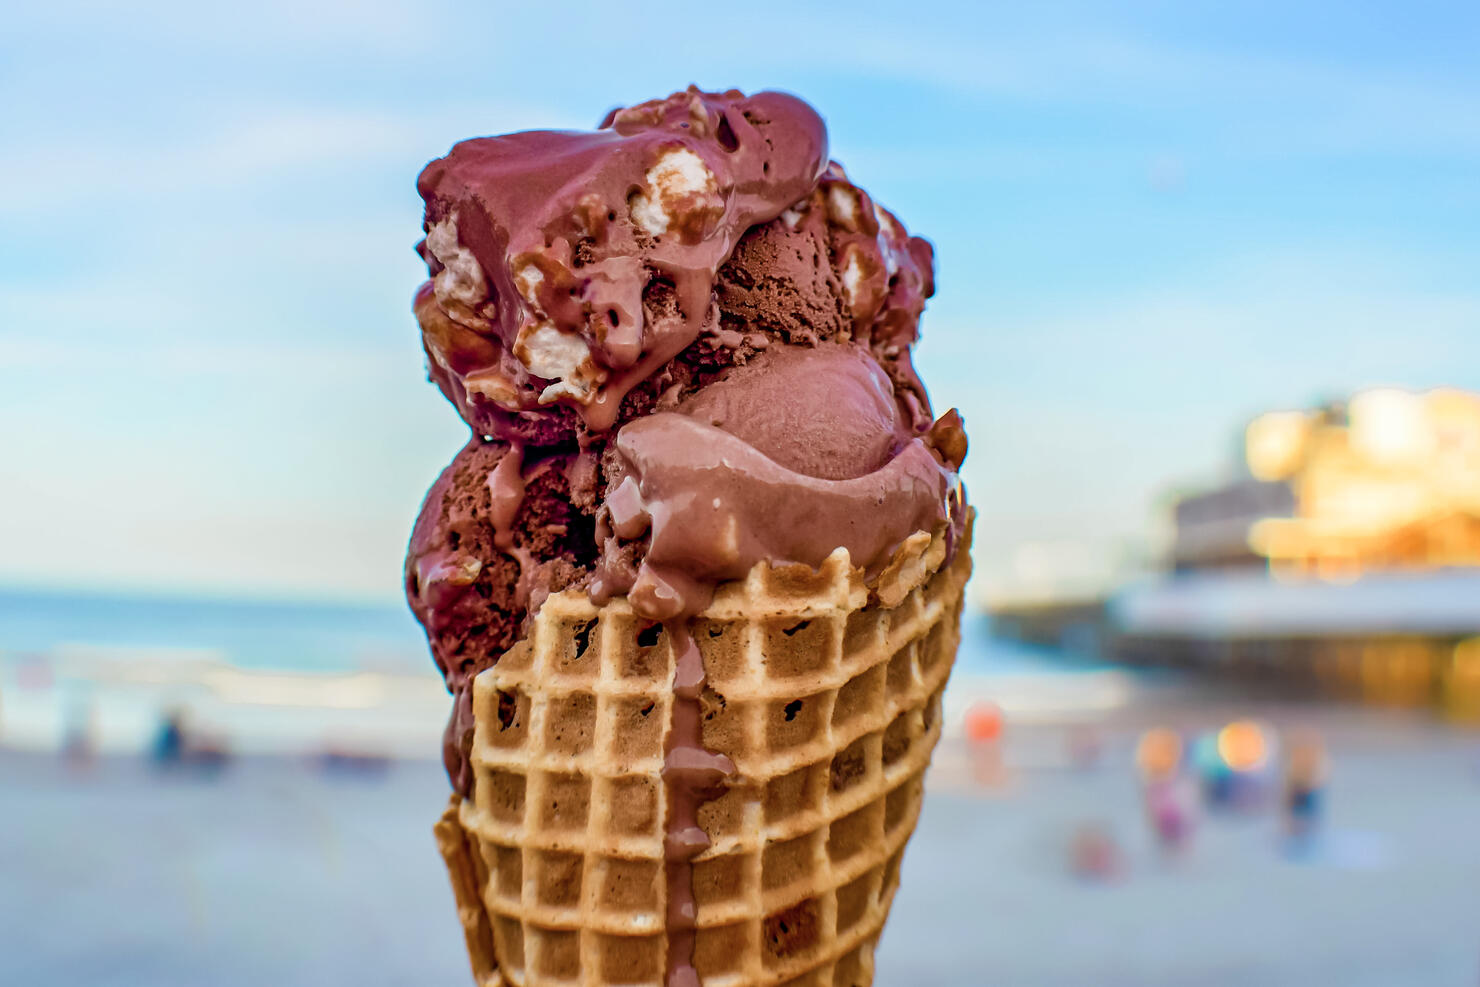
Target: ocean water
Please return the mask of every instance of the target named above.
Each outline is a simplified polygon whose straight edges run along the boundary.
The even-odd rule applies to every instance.
[[[363,606],[12,591],[0,592],[0,745],[31,749],[77,748],[107,752],[135,752],[147,749],[167,716],[181,715],[198,741],[241,752],[353,751],[398,756],[435,756],[448,700],[420,629],[404,606]]]
[[[237,667],[252,669],[347,671],[382,665],[411,671],[430,661],[422,631],[404,605],[361,606],[306,603],[221,600],[0,590],[0,655],[44,655],[60,648],[116,649],[121,656],[143,650],[161,653],[215,652]]]
[[[110,751],[145,750],[167,714],[181,713],[198,733],[235,750],[293,751],[353,748],[400,755],[434,755],[448,708],[448,698],[429,656],[424,636],[405,607],[218,600],[0,590],[0,746],[52,749],[70,744]],[[968,612],[946,712],[952,714],[985,697],[1025,716],[1104,707],[1124,701],[1123,674],[1088,661],[994,639],[985,615]]]

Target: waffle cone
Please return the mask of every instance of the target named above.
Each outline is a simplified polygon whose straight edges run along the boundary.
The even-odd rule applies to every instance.
[[[898,884],[901,857],[920,810],[924,773],[940,733],[939,700],[956,653],[963,588],[971,565],[964,547],[947,566],[943,536],[920,533],[907,541],[871,589],[841,549],[820,568],[756,566],[747,578],[720,586],[711,605],[688,624],[708,676],[703,698],[703,745],[732,759],[737,772],[725,794],[701,806],[698,820],[711,842],[692,864],[696,913],[693,965],[705,987],[795,984],[864,987],[873,981],[873,953]],[[474,681],[473,797],[455,797],[435,830],[451,875],[476,981],[483,987],[564,985],[663,984],[666,972],[665,787],[661,776],[673,694],[674,654],[664,629],[645,626],[623,598],[598,607],[577,591],[550,596],[534,619],[532,632]]]

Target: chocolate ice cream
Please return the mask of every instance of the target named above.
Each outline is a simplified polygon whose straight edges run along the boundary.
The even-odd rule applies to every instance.
[[[431,489],[413,533],[405,571],[407,595],[455,700],[444,753],[456,789],[470,794],[471,681],[522,638],[549,594],[576,588],[598,603],[623,595],[640,618],[663,625],[679,654],[669,762],[672,909],[688,901],[683,867],[706,843],[693,821],[694,807],[724,786],[732,766],[699,743],[698,704],[704,673],[685,626],[723,582],[743,578],[757,562],[818,567],[839,547],[870,577],[916,532],[941,532],[953,552],[966,515],[957,473],[966,441],[954,411],[936,420],[909,357],[925,301],[933,291],[932,250],[828,161],[824,123],[808,105],[783,93],[705,93],[691,90],[612,113],[596,132],[533,132],[461,142],[419,176],[427,236],[418,247],[432,275],[414,299],[431,377],[472,429],[471,439]],[[678,955],[669,979],[693,972]]]

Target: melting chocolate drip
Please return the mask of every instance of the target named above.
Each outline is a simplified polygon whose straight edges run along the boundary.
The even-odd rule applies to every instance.
[[[475,723],[472,701],[472,682],[470,678],[459,683],[453,693],[453,704],[448,724],[444,731],[443,744],[443,760],[444,766],[455,789],[466,798],[471,798],[473,785],[471,762],[471,752]]]
[[[525,607],[529,602],[536,561],[529,549],[517,543],[515,537],[515,522],[524,499],[527,485],[531,477],[524,474],[524,443],[512,442],[506,454],[489,474],[487,481],[490,493],[490,505],[488,521],[495,533],[494,546],[515,561],[519,569],[514,598],[516,606]],[[535,471],[546,468],[547,463],[541,463],[535,467]]]
[[[662,773],[667,791],[667,816],[665,826],[665,874],[667,890],[667,987],[700,987],[693,961],[696,930],[696,907],[693,891],[693,860],[711,844],[698,820],[699,805],[722,794],[736,770],[727,756],[711,752],[703,746],[701,698],[706,679],[702,657],[683,618],[663,623],[675,660],[673,708]]]
[[[487,480],[490,493],[490,507],[488,520],[495,532],[494,542],[497,548],[507,553],[514,545],[513,525],[525,494],[525,480],[522,473],[523,457],[523,444],[514,442],[490,473]]]

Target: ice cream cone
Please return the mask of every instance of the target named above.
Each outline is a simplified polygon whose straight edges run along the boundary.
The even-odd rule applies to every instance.
[[[706,750],[727,756],[735,767],[726,791],[697,810],[709,845],[692,861],[693,937],[671,940],[665,842],[672,791],[664,782],[665,740],[672,722],[676,655],[667,626],[642,622],[623,597],[596,607],[582,592],[564,591],[544,601],[528,636],[475,679],[472,798],[454,797],[436,832],[453,881],[476,981],[482,986],[668,984],[675,948],[706,987],[776,984],[869,985],[873,979],[873,952],[898,884],[901,857],[920,810],[923,776],[940,733],[939,703],[958,645],[963,586],[971,568],[964,542],[948,562],[944,531],[908,539],[885,571],[869,582],[840,549],[818,570],[757,564],[746,579],[721,585],[710,605],[685,625],[703,658],[702,741]]]

